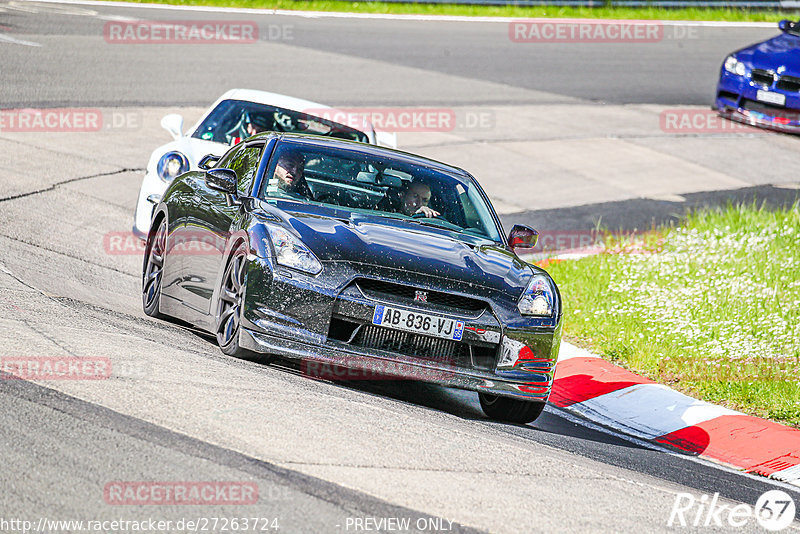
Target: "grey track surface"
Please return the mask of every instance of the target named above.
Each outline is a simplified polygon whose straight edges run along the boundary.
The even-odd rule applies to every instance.
[[[775,30],[759,28],[664,27],[664,40],[654,43],[584,43],[552,44],[516,43],[509,40],[507,22],[479,23],[302,18],[295,16],[226,14],[77,6],[60,6],[5,11],[0,18],[5,33],[44,45],[40,48],[19,46],[2,49],[3,71],[8,74],[0,103],[5,107],[20,105],[205,105],[229,87],[263,87],[337,105],[486,105],[567,102],[574,98],[619,104],[641,103],[710,105],[716,73],[728,52],[775,34]],[[106,44],[103,31],[110,15],[155,20],[248,20],[258,24],[265,40],[255,44],[232,45],[176,46]],[[452,83],[443,85],[425,75],[430,72],[452,77]]]
[[[714,72],[726,51],[773,33],[765,30],[709,30],[702,38],[649,45],[518,45],[508,42],[504,25],[255,17],[261,26],[292,24],[293,40],[244,46],[111,46],[102,41],[102,26],[113,16],[185,20],[198,14],[168,11],[153,14],[122,7],[59,7],[27,3],[0,3],[0,34],[43,45],[0,43],[0,107],[100,106],[105,120],[124,114],[132,120],[96,133],[0,133],[0,147],[7,156],[0,180],[0,356],[106,356],[116,370],[107,381],[0,382],[0,518],[53,519],[279,517],[282,532],[343,532],[348,518],[442,518],[466,532],[674,531],[666,526],[677,492],[720,494],[724,500],[752,504],[772,483],[631,444],[548,411],[532,426],[501,425],[485,419],[473,394],[416,383],[334,383],[309,380],[287,361],[268,366],[224,357],[209,339],[183,327],[143,317],[139,300],[140,252],[110,248],[108,236],[129,230],[142,170],[151,149],[167,139],[157,119],[175,104],[191,122],[217,94],[233,86],[262,88],[342,105],[452,106],[459,114],[486,113],[492,127],[400,136],[400,146],[474,169],[506,220],[580,229],[593,226],[599,218],[627,229],[666,219],[690,205],[717,204],[738,195],[784,203],[796,197],[796,139],[768,134],[670,135],[658,129],[658,115],[665,106],[702,104],[713,89]],[[228,480],[257,482],[262,497],[257,505],[237,507],[118,507],[103,502],[103,486],[112,480]],[[731,153],[752,155],[753,167],[727,165]]]

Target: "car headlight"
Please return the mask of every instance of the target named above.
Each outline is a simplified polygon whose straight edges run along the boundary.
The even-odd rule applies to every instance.
[[[522,315],[530,316],[549,317],[553,315],[555,310],[555,291],[549,279],[545,275],[538,274],[533,276],[521,298],[518,303],[518,309]]]
[[[746,67],[744,63],[738,60],[735,56],[731,55],[726,58],[724,65],[725,70],[730,73],[742,76],[746,75]]]
[[[310,274],[315,275],[322,271],[322,266],[320,262],[310,249],[304,245],[301,241],[289,232],[282,228],[275,226],[267,225],[268,230],[271,242],[276,255],[277,264]]]
[[[169,182],[179,175],[189,170],[189,164],[187,159],[181,152],[173,151],[165,154],[161,157],[157,165],[157,174],[164,181]]]

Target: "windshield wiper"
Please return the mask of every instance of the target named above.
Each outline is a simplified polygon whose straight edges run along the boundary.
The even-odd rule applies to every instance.
[[[381,215],[382,218],[414,223],[419,225],[452,231],[459,233],[464,233],[468,235],[471,235],[455,225],[448,222],[436,222],[436,219],[430,220],[425,220],[420,218],[406,217],[388,214],[389,215]]]

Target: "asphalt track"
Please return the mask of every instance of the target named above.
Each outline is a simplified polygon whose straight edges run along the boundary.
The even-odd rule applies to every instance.
[[[753,505],[762,492],[780,486],[800,503],[800,492],[714,466],[639,446],[550,409],[532,426],[504,425],[485,420],[473,395],[412,382],[337,383],[311,380],[286,363],[269,366],[225,358],[206,336],[142,316],[138,294],[140,255],[108,246],[108,235],[128,230],[141,173],[150,150],[167,139],[157,119],[175,105],[191,120],[222,91],[233,86],[262,88],[346,106],[450,106],[461,115],[485,113],[493,120],[490,128],[399,135],[402,146],[473,168],[509,220],[555,221],[562,229],[583,228],[600,217],[617,217],[620,226],[640,225],[659,215],[667,218],[684,207],[755,194],[780,204],[796,197],[795,138],[757,133],[671,135],[658,128],[659,112],[674,106],[707,106],[716,68],[727,51],[775,32],[759,28],[702,28],[702,38],[643,44],[523,45],[509,42],[503,23],[447,23],[249,15],[263,28],[291,26],[293,38],[244,46],[126,46],[105,43],[103,25],[120,17],[183,20],[201,17],[241,20],[243,16],[162,11],[155,15],[131,8],[0,3],[0,76],[2,108],[63,106],[100,108],[107,128],[95,133],[0,133],[5,162],[0,171],[0,322],[4,356],[100,356],[110,358],[116,371],[108,380],[32,382],[0,380],[0,519],[67,520],[226,517],[278,518],[282,532],[356,532],[356,518],[410,518],[414,525],[497,532],[676,531],[667,525],[676,495],[683,492]],[[112,481],[210,481],[251,481],[260,487],[258,504],[237,506],[114,506],[105,501],[102,489]],[[488,159],[517,173],[532,161],[549,172],[533,174],[523,186],[477,160]],[[594,182],[564,160],[566,153],[601,177]],[[666,160],[674,178],[666,188],[660,168]],[[753,165],[730,165],[730,158],[743,156]],[[652,169],[640,164],[649,158],[658,161]],[[740,530],[759,530],[754,520]]]

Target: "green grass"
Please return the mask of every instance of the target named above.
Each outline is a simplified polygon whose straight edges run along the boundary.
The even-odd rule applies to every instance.
[[[677,229],[657,229],[638,239],[645,254],[610,253],[553,264],[547,268],[560,286],[565,305],[565,337],[620,365],[696,397],[800,428],[800,206],[775,211],[752,204],[695,212]],[[621,249],[620,242],[607,244],[609,252]]]
[[[448,4],[403,3],[389,2],[355,2],[319,0],[160,0],[156,2],[149,0],[124,0],[140,3],[160,3],[177,5],[320,11],[392,14],[409,14],[469,16],[579,18],[662,20],[762,21],[775,22],[784,19],[798,19],[796,12],[788,11],[754,11],[739,9],[685,8],[681,9],[609,7],[588,8],[545,6],[540,7],[508,6],[483,6]]]

